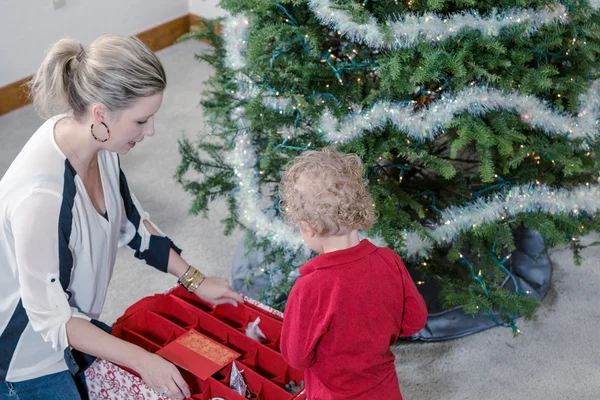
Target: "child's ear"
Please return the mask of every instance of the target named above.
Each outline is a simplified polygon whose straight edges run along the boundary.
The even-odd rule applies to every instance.
[[[311,225],[304,221],[300,221],[299,224],[299,228],[302,230],[305,235],[311,238],[315,236],[316,235],[316,231]]]

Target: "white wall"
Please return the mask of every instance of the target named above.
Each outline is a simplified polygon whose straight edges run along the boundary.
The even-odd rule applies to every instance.
[[[98,36],[105,33],[136,34],[189,13],[189,0],[66,0],[66,6],[53,10],[51,0],[0,0],[0,87],[26,77],[34,73],[41,62],[48,47],[61,38],[67,36],[88,45]],[[216,6],[212,0],[205,3],[201,0],[192,2],[200,4],[198,15],[211,17],[215,12]]]
[[[192,14],[209,19],[225,16],[227,12],[219,7],[219,0],[189,0],[189,12]]]

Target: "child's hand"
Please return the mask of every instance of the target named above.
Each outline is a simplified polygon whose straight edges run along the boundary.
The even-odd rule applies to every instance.
[[[244,303],[243,296],[233,290],[230,285],[225,279],[212,277],[206,277],[195,292],[196,295],[205,301],[215,305],[228,304],[235,306],[239,303]]]

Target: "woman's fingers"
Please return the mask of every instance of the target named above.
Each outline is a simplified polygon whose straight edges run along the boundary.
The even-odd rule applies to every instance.
[[[189,388],[187,384],[179,372],[178,370],[177,373],[174,377],[173,375],[173,380],[175,384],[181,392],[185,398],[191,397],[191,394]]]
[[[219,278],[207,277],[195,292],[202,299],[216,305],[227,303],[234,305],[238,305],[230,302],[229,299],[236,303],[243,303],[243,297],[232,289],[230,285],[225,279]]]
[[[176,400],[182,400],[187,397],[190,397],[190,393],[186,383],[176,366],[156,354],[147,353],[146,357],[137,370],[141,377],[148,385],[156,390],[160,394],[162,398]]]
[[[239,303],[234,300],[226,297],[222,297],[215,300],[214,300],[213,304],[216,305],[229,304],[237,308],[238,304]]]
[[[184,400],[184,399],[189,396],[184,396],[184,395],[178,386],[175,382],[176,381],[171,380],[171,381],[166,387],[164,391],[161,391],[161,396],[165,397],[172,400]]]
[[[240,303],[244,303],[244,299],[242,295],[232,290],[232,295],[231,293],[230,299],[234,302]]]

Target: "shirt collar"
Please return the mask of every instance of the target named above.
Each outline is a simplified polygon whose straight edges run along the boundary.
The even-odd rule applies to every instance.
[[[359,244],[353,247],[322,254],[310,260],[299,269],[300,275],[305,276],[316,270],[357,261],[367,256],[377,250],[379,248],[366,239],[363,239]]]

